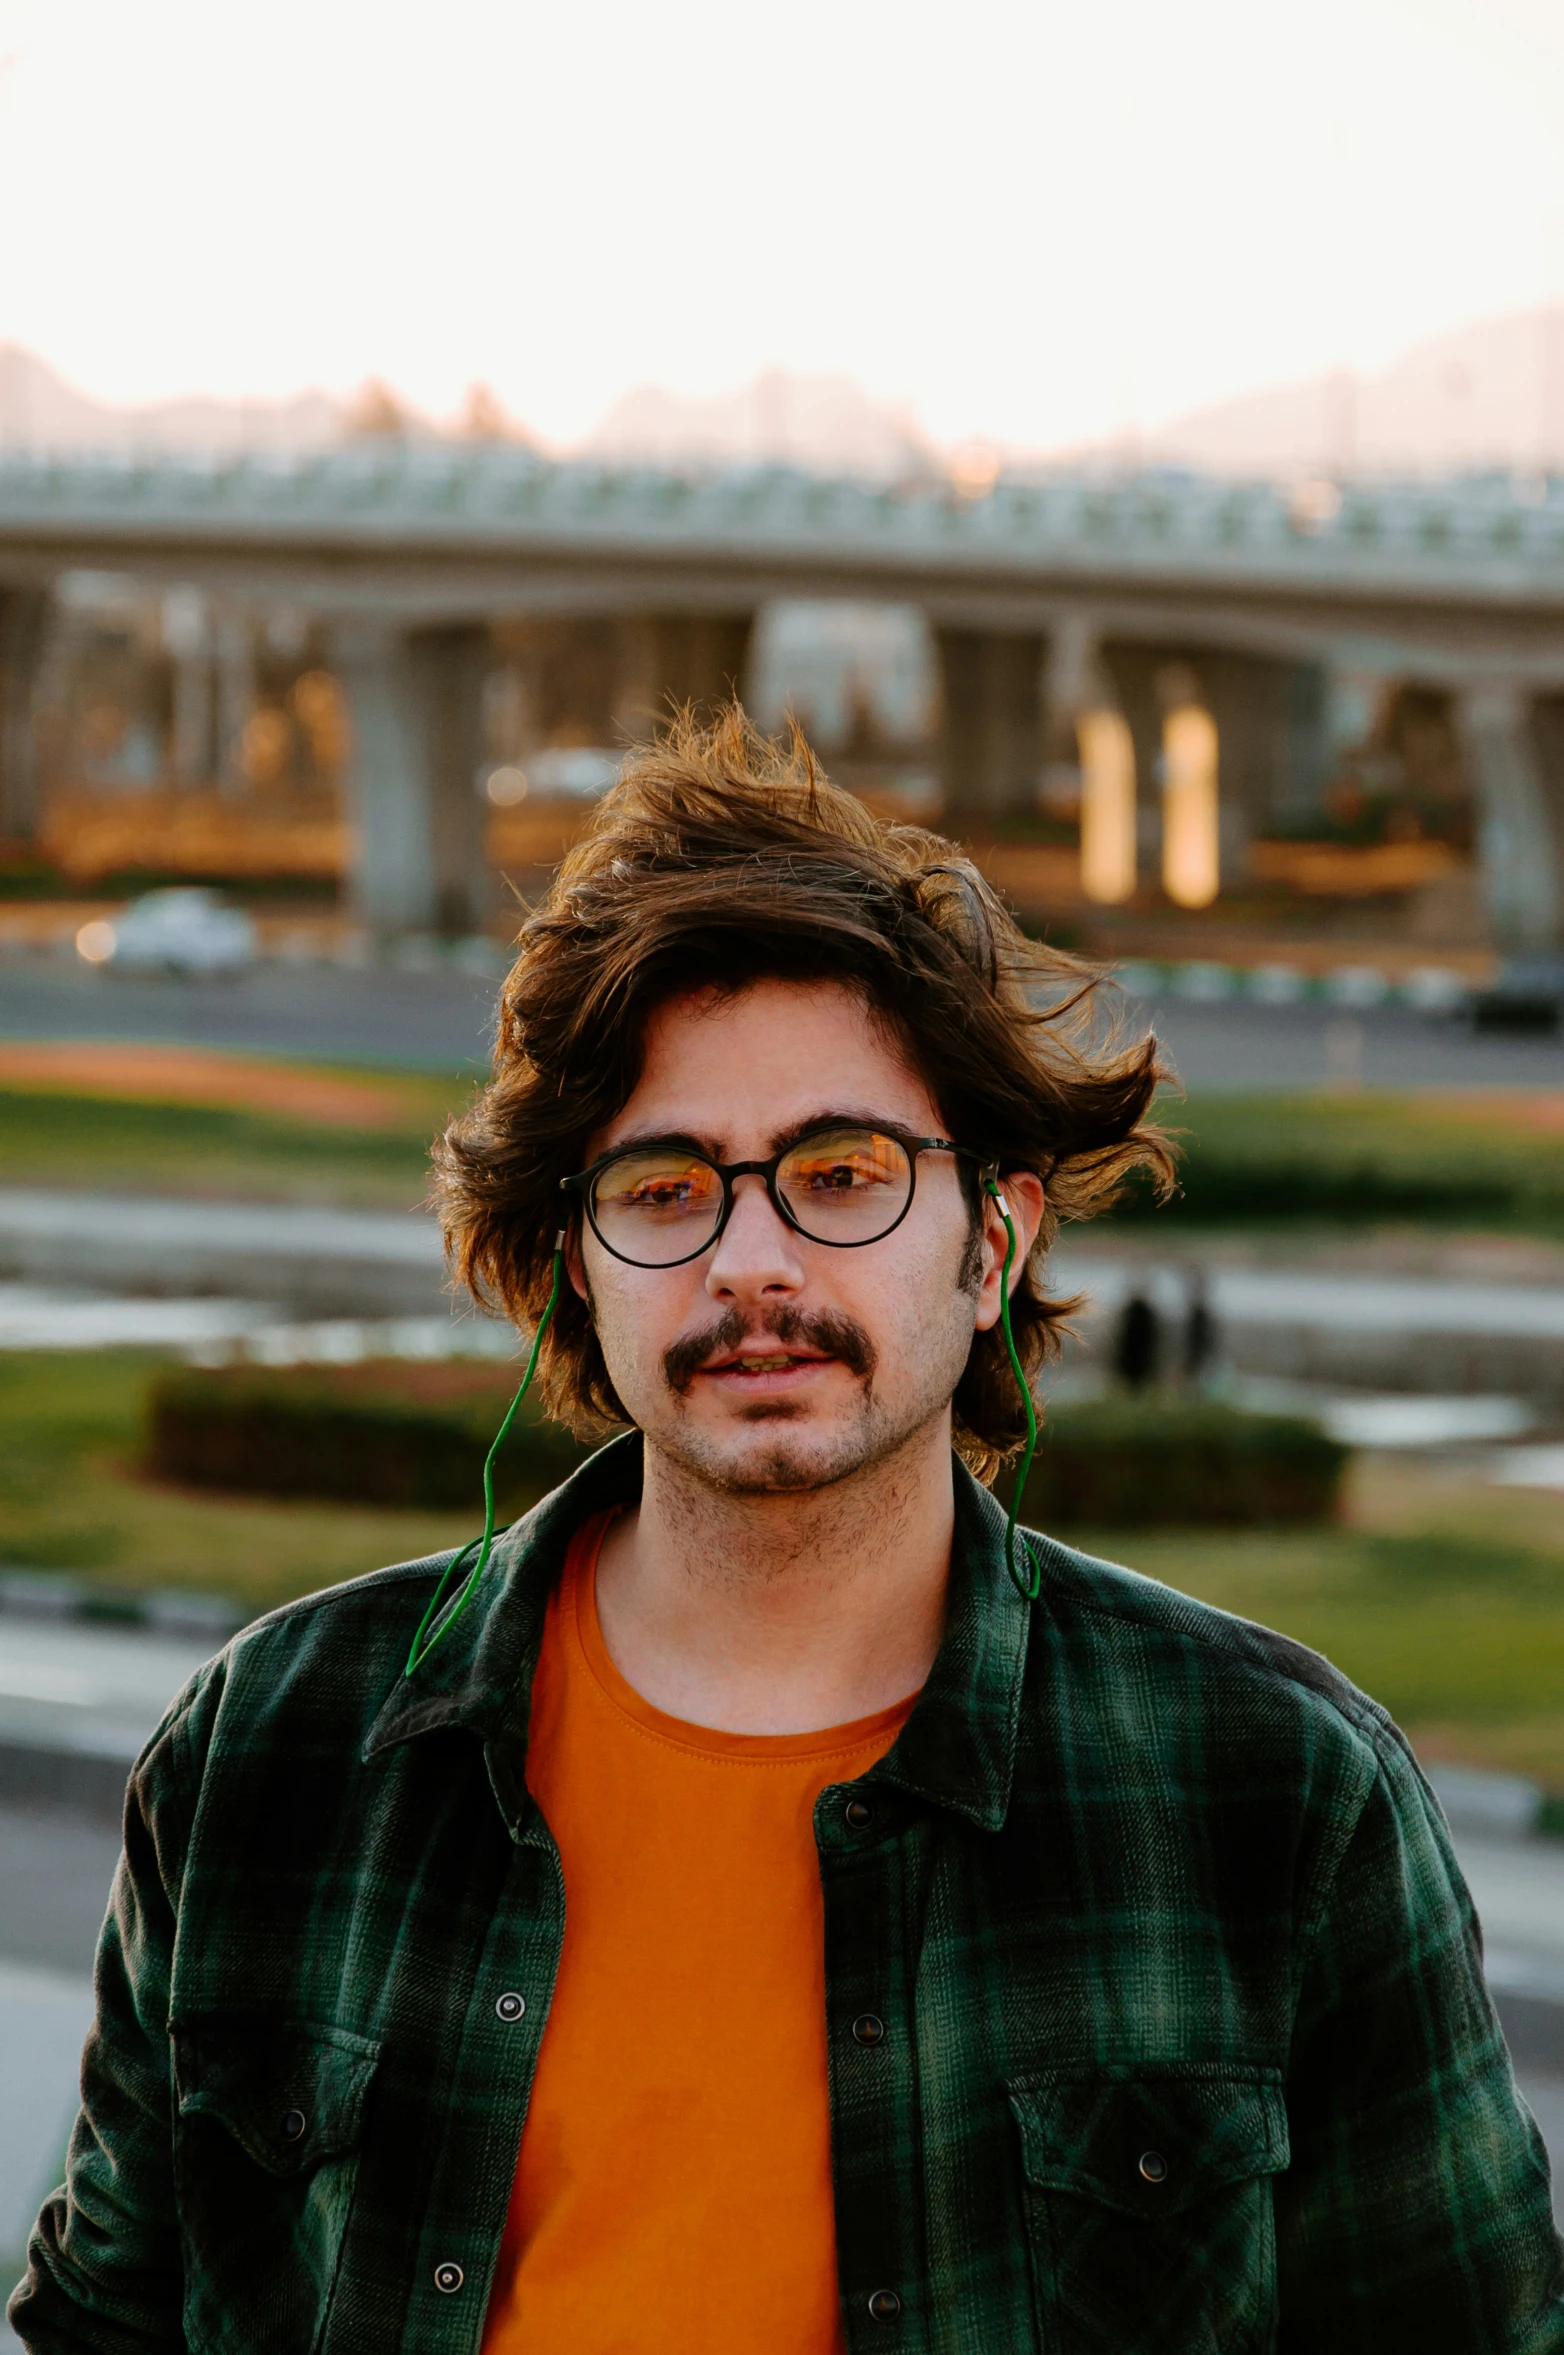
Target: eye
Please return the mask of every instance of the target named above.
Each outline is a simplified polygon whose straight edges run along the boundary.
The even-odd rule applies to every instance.
[[[875,1183],[879,1174],[859,1161],[836,1160],[828,1162],[802,1162],[797,1165],[797,1180],[810,1192],[849,1191]]]
[[[696,1182],[687,1176],[645,1179],[617,1197],[629,1206],[659,1209],[673,1207],[689,1201],[697,1190]]]
[[[649,1219],[682,1217],[707,1208],[718,1199],[719,1189],[714,1173],[701,1161],[659,1155],[629,1157],[606,1170],[600,1178],[595,1198],[598,1214],[632,1216]]]
[[[869,1132],[846,1132],[805,1141],[789,1155],[780,1174],[788,1193],[838,1203],[884,1193],[888,1188],[905,1187],[908,1164],[903,1150],[894,1139]]]

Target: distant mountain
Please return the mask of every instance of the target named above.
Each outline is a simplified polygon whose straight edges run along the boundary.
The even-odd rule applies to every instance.
[[[582,445],[583,454],[624,462],[667,465],[778,460],[821,472],[900,476],[938,463],[907,411],[876,403],[846,376],[793,376],[777,369],[730,393],[702,401],[646,386],[623,395]],[[423,441],[435,438],[439,428],[407,407],[390,388],[371,379],[350,402],[311,390],[282,401],[238,401],[200,396],[129,406],[105,404],[76,389],[46,363],[16,345],[0,345],[0,448],[110,449],[143,448],[309,450],[370,433]],[[459,430],[477,438],[526,440],[525,430],[505,415],[493,394],[480,386],[470,392]]]
[[[130,406],[104,404],[77,390],[43,361],[15,345],[0,345],[0,448],[23,446],[67,449],[178,448],[208,451],[235,451],[243,448],[285,450],[317,448],[343,438],[344,411],[324,393],[309,391],[278,402],[240,402],[201,396]]]
[[[1235,475],[1564,470],[1564,304],[1481,321],[1416,346],[1380,373],[1354,380],[1341,373],[1284,384],[1196,410],[1141,437],[1139,461]],[[877,400],[844,374],[797,375],[775,368],[731,392],[699,399],[648,385],[624,393],[580,446],[581,455],[649,465],[786,463],[812,471],[887,478],[992,469],[1001,452],[938,450],[922,433],[910,408]],[[280,401],[243,402],[200,396],[122,407],[95,401],[20,347],[0,345],[0,447],[308,450],[373,433],[429,441],[443,430],[373,380],[348,402],[311,390]],[[1075,462],[1124,464],[1123,436],[1067,450],[1005,452],[1005,464],[1023,473]],[[528,439],[486,388],[474,386],[456,432],[485,439]]]
[[[879,403],[844,375],[794,375],[776,368],[731,392],[706,398],[684,397],[655,386],[642,386],[623,395],[583,443],[585,453],[609,459],[663,465],[693,461],[725,463],[782,462],[816,472],[895,477],[926,470],[939,463],[908,409]]]
[[[1478,322],[1415,346],[1381,373],[1356,380],[1341,374],[1292,383],[1198,410],[1143,438],[1143,459],[1229,474],[1325,473],[1432,474],[1500,469],[1508,471],[1564,470],[1564,306],[1557,305]]]
[[[1441,474],[1492,469],[1564,471],[1564,304],[1481,321],[1415,346],[1380,373],[1356,379],[1340,371],[1246,394],[1190,413],[1142,437],[1138,461],[1223,474],[1261,476],[1307,473]],[[644,386],[625,395],[585,442],[592,455],[657,463],[784,461],[813,470],[887,476],[962,469],[963,453],[936,450],[921,432],[910,409],[878,403],[844,375],[794,376],[777,369],[728,394],[699,400]],[[1006,465],[1023,472],[1076,460],[1125,462],[1121,437],[1069,451],[1006,452]]]

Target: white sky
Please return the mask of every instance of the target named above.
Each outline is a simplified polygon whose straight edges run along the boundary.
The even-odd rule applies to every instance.
[[[929,432],[1038,448],[1161,421],[1204,401],[1344,363],[1372,369],[1423,334],[1564,293],[1564,0],[820,0],[262,0],[0,0],[0,328],[99,397],[124,400],[199,390],[267,397],[315,383],[344,391],[374,371],[435,412],[483,377],[537,431],[568,442],[634,383],[718,392],[769,366],[848,372],[880,396],[911,402]]]

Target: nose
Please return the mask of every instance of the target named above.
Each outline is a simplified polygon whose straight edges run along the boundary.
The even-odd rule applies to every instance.
[[[790,1296],[802,1288],[806,1274],[796,1234],[773,1208],[763,1179],[752,1173],[735,1180],[731,1213],[706,1270],[705,1287],[711,1297],[742,1304]]]

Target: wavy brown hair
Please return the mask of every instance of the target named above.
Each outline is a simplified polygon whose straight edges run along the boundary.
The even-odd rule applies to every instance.
[[[1048,1297],[1043,1266],[1061,1220],[1086,1220],[1113,1200],[1132,1169],[1146,1168],[1161,1192],[1172,1183],[1169,1146],[1147,1117],[1162,1072],[1154,1038],[1126,1041],[1099,1006],[1100,973],[1026,938],[973,864],[949,842],[922,828],[884,823],[822,775],[799,731],[769,741],[732,705],[707,729],[685,712],[655,744],[634,754],[519,936],[517,958],[502,991],[491,1082],[435,1146],[435,1196],[456,1278],[522,1326],[535,1324],[547,1300],[563,1178],[586,1165],[590,1140],[625,1104],[638,1079],[646,1017],[662,1002],[695,988],[735,992],[763,978],[840,983],[858,992],[903,1045],[953,1137],[1006,1171],[1036,1171],[1047,1193],[1043,1225],[1012,1299],[1013,1334],[1030,1379],[1055,1349],[1072,1302]],[[539,1357],[543,1394],[552,1413],[581,1432],[625,1422],[586,1304],[565,1285]],[[954,1399],[957,1445],[985,1480],[1025,1436],[1024,1414],[998,1329],[977,1335]]]

